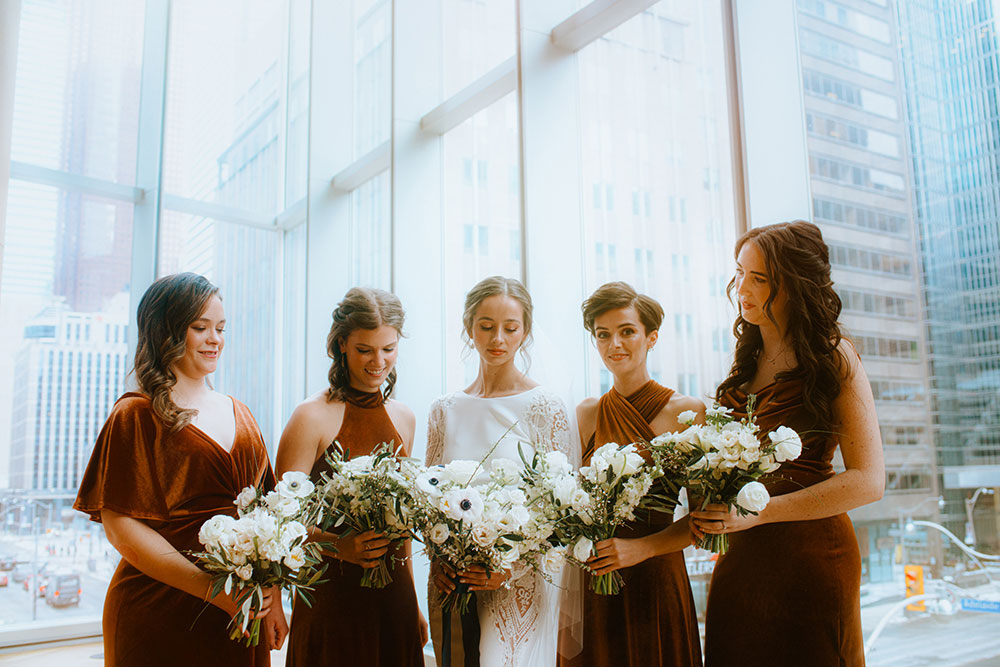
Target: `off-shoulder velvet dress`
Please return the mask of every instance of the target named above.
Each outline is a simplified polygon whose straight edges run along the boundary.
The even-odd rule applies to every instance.
[[[228,452],[193,424],[172,434],[153,412],[148,398],[140,393],[126,393],[117,401],[100,434],[85,472],[74,507],[99,522],[101,509],[111,510],[145,522],[181,553],[201,550],[197,535],[203,522],[216,514],[236,514],[234,499],[245,486],[273,488],[274,478],[258,426],[246,406],[233,399],[236,428],[233,446]],[[228,614],[190,594],[150,578],[122,558],[109,585],[103,607],[104,663],[111,667],[177,667],[262,666],[270,664],[269,651],[262,645],[250,649],[228,638]]]
[[[716,563],[710,587],[706,625],[706,667],[748,665],[832,667],[865,665],[860,612],[860,555],[853,526],[846,513],[822,519],[767,524],[730,534],[730,550]],[[801,381],[784,378],[757,391],[756,420],[763,435],[783,424],[798,431],[804,447],[798,459],[784,463],[769,479],[762,479],[772,496],[786,494],[830,478],[834,474],[831,461],[838,442],[833,434],[819,430],[803,408]],[[732,390],[721,400],[739,418],[745,417],[747,394],[741,390]]]
[[[342,666],[347,667],[420,667],[424,665],[419,630],[419,610],[411,571],[406,563],[397,563],[392,571],[392,582],[382,589],[365,588],[359,585],[363,570],[360,566],[331,557],[324,577],[327,581],[316,588],[311,607],[296,599],[293,607],[286,663],[288,667]],[[402,441],[387,412],[381,392],[363,392],[348,388],[343,423],[335,439],[354,457],[369,454],[380,444],[394,442],[397,447]],[[330,469],[324,455],[314,463],[311,473],[314,482]]]
[[[559,659],[561,667],[616,667],[701,666],[701,652],[696,610],[682,552],[675,552],[650,559],[619,571],[625,583],[618,595],[599,595],[591,592],[588,581],[584,589],[583,612],[583,649],[576,657]],[[659,414],[674,392],[651,380],[630,396],[623,396],[613,388],[599,399],[595,433],[584,450],[583,465],[587,465],[596,449],[610,442],[626,444],[642,440],[649,441],[658,434],[651,432],[650,423]],[[616,537],[636,538],[660,531],[672,522],[672,515],[654,513],[619,530]]]

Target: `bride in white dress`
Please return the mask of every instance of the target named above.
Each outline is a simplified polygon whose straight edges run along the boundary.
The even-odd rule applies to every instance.
[[[480,356],[480,368],[477,378],[467,389],[438,398],[431,407],[428,426],[427,465],[436,465],[457,459],[480,460],[500,440],[486,463],[497,457],[519,461],[518,444],[529,457],[536,447],[562,451],[572,458],[570,419],[562,400],[530,379],[515,366],[515,355],[531,337],[531,299],[521,282],[497,276],[482,280],[467,294],[463,319],[465,331]],[[545,666],[556,664],[557,654],[559,589],[526,565],[515,566],[511,571],[487,573],[479,568],[455,574],[438,563],[432,563],[429,596],[432,636],[439,667],[442,653],[442,615],[439,602],[440,590],[450,591],[457,580],[468,584],[476,594],[480,632],[478,664],[488,667]],[[456,612],[451,619],[452,666],[465,665],[461,625]]]

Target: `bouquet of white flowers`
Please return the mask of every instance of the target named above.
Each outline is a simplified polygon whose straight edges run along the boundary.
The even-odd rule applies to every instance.
[[[587,569],[586,561],[596,553],[595,544],[599,541],[612,538],[619,527],[636,518],[635,511],[640,508],[650,511],[672,511],[674,505],[663,496],[649,493],[658,476],[657,469],[646,463],[634,444],[622,445],[607,443],[595,451],[588,466],[579,469],[575,486],[562,476],[550,490],[554,505],[560,513],[557,531],[561,541],[569,548],[567,557],[573,562]],[[620,591],[623,580],[618,572],[591,577],[591,589],[597,594],[614,595]]]
[[[223,591],[232,595],[240,606],[230,625],[230,638],[235,640],[245,637],[246,646],[256,645],[259,640],[260,618],[251,619],[262,607],[265,588],[276,586],[289,589],[293,597],[299,594],[308,605],[310,601],[308,594],[319,581],[325,569],[321,561],[321,543],[307,543],[308,531],[302,520],[310,513],[314,486],[305,473],[294,471],[285,473],[274,490],[263,495],[258,488],[245,487],[234,502],[239,516],[216,515],[204,523],[199,532],[199,540],[206,550],[195,554],[199,565],[212,574],[211,598]]]
[[[746,419],[736,420],[731,416],[731,410],[717,404],[706,410],[706,425],[694,425],[695,412],[687,411],[678,417],[681,422],[690,425],[683,432],[662,434],[651,441],[650,448],[655,460],[661,464],[664,474],[675,478],[679,483],[688,488],[691,495],[702,499],[701,507],[714,503],[720,503],[737,510],[740,515],[756,514],[765,508],[771,498],[766,487],[757,480],[777,470],[782,462],[792,460],[799,456],[802,446],[799,435],[791,428],[780,426],[761,441],[758,436],[759,429],[753,417],[755,395],[748,396]],[[698,546],[718,553],[725,553],[728,548],[728,534],[705,536]]]
[[[390,541],[389,552],[379,560],[376,567],[365,569],[360,581],[361,587],[382,588],[392,581],[390,561],[397,560],[395,546],[412,536],[407,524],[413,503],[411,489],[420,467],[411,459],[397,457],[391,443],[379,445],[371,454],[350,458],[350,454],[336,441],[325,456],[331,470],[322,474],[318,486],[316,512],[313,521],[322,531],[341,530],[343,535],[373,530],[382,534]]]
[[[455,460],[445,465],[434,466],[419,473],[415,479],[412,524],[422,536],[426,551],[431,558],[442,561],[458,572],[475,565],[483,566],[488,572],[511,568],[517,562],[541,552],[548,539],[546,522],[529,509],[524,491],[511,483],[519,479],[519,466],[510,460],[495,460],[492,466],[493,473],[487,477],[480,461]],[[464,584],[460,584],[442,600],[442,608],[448,613],[457,608],[460,614],[467,614],[472,595]]]

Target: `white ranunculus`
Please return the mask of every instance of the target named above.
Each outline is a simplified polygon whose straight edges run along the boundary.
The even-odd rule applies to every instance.
[[[282,527],[280,536],[280,540],[284,548],[290,550],[295,546],[300,546],[308,535],[308,531],[303,524],[297,521],[291,521]]]
[[[300,547],[297,547],[289,552],[283,559],[284,565],[294,571],[302,567],[306,562],[304,550]]]
[[[282,495],[279,493],[276,501],[270,508],[282,518],[287,518],[292,517],[299,513],[301,507],[298,499],[292,496]]]
[[[240,511],[246,510],[249,506],[257,497],[257,490],[253,487],[246,487],[238,495],[234,503]]]
[[[253,524],[253,531],[257,538],[263,542],[272,540],[277,537],[278,529],[278,524],[275,517],[266,513],[260,513],[255,516]]]
[[[593,542],[588,538],[582,535],[573,546],[573,557],[578,561],[582,563],[587,561],[593,555]]]
[[[445,542],[450,535],[449,527],[443,523],[434,525],[430,532],[429,537],[432,542],[439,545]]]
[[[468,485],[480,477],[483,472],[480,462],[468,460],[454,460],[444,466],[443,475],[445,478],[459,485]]]
[[[542,561],[542,568],[545,573],[551,575],[555,575],[561,572],[565,564],[566,546],[560,546],[549,549],[545,554]]]
[[[766,507],[770,499],[770,496],[765,486],[759,482],[754,481],[748,483],[741,488],[737,496],[737,503],[746,510],[753,512],[760,512]]]
[[[497,458],[492,461],[491,466],[492,475],[502,484],[511,484],[520,480],[520,475],[521,467],[514,461],[504,458]]]
[[[751,464],[759,460],[760,456],[760,449],[744,449],[741,453],[741,457],[742,461],[748,464]]]
[[[801,440],[797,432],[790,428],[785,426],[780,426],[768,435],[775,446],[775,457],[777,461],[782,462],[796,459],[800,455],[802,448]]]
[[[560,504],[565,506],[571,504],[575,493],[579,489],[577,481],[574,477],[567,475],[557,481],[553,488],[553,495]]]
[[[520,488],[512,486],[508,486],[503,489],[503,497],[502,495],[503,502],[508,502],[517,505],[522,505],[526,504],[527,500],[526,496],[523,490]]]
[[[482,547],[490,547],[496,541],[497,535],[496,531],[490,527],[482,523],[478,523],[472,528],[471,532],[472,540],[478,545]]]
[[[253,567],[249,564],[245,564],[235,569],[235,573],[240,579],[244,581],[248,581],[252,576],[253,572]]]
[[[552,474],[559,475],[564,475],[572,472],[572,466],[563,452],[559,451],[550,451],[543,456],[547,467]]]
[[[512,517],[518,526],[522,526],[530,521],[530,512],[522,505],[514,505],[508,510],[508,514]]]
[[[313,483],[305,472],[298,471],[289,471],[284,473],[276,488],[280,495],[296,498],[304,498],[311,494],[315,488]]]
[[[693,423],[697,417],[697,413],[692,410],[685,410],[678,415],[678,422],[682,424],[689,425]]]
[[[217,515],[206,521],[201,527],[199,531],[199,542],[207,547],[218,545],[225,534],[234,530],[236,521],[231,517],[224,515]]]
[[[500,553],[501,564],[506,569],[508,569],[521,558],[519,546],[517,544],[513,544],[509,550]]]

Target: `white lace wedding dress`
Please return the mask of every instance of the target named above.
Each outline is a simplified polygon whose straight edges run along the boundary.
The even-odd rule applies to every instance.
[[[481,398],[458,392],[438,398],[430,408],[428,430],[427,465],[435,465],[457,459],[481,460],[502,435],[510,428],[486,462],[487,466],[493,458],[505,458],[519,462],[518,443],[527,458],[534,453],[532,443],[546,450],[560,450],[572,458],[570,422],[565,405],[559,397],[540,386],[524,392],[506,397]],[[529,566],[514,567],[509,588],[477,593],[480,628],[480,664],[484,667],[546,667],[557,663],[559,588],[547,582]],[[431,580],[429,594],[433,605],[437,592]],[[435,647],[440,646],[440,639],[435,637]]]

